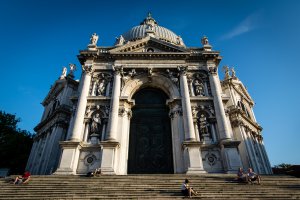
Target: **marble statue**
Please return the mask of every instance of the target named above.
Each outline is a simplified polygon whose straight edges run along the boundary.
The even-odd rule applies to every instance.
[[[125,40],[123,36],[121,34],[119,38],[116,38],[116,45],[119,46],[123,45],[125,42]]]
[[[99,96],[103,96],[105,93],[105,87],[106,89],[105,85],[105,81],[106,80],[102,79],[98,82],[97,89],[97,95]]]
[[[96,113],[95,116],[93,116],[91,124],[91,133],[100,133],[101,129],[100,131],[101,126],[100,128],[101,124],[101,118],[99,113]]]
[[[60,79],[64,79],[66,77],[67,73],[67,68],[65,67],[63,67],[61,77],[60,75]]]
[[[204,86],[202,82],[198,82],[200,81],[196,79],[194,82],[194,91],[196,96],[204,96]]]
[[[98,38],[99,36],[95,33],[93,33],[90,39],[90,44],[95,45],[97,45]]]
[[[206,118],[203,113],[202,115],[201,113],[200,119],[199,117],[200,132],[202,134],[206,134],[208,133],[208,129],[209,123],[208,123]]]
[[[204,46],[205,45],[209,45],[209,42],[207,37],[205,36],[203,36],[201,40],[201,44]]]

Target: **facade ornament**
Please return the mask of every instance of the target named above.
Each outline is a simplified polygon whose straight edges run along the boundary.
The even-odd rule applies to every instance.
[[[182,116],[182,111],[181,107],[177,106],[175,106],[171,111],[170,109],[169,116],[172,120],[173,118],[178,116]]]
[[[66,77],[67,73],[67,68],[65,67],[63,67],[62,72],[60,78],[60,79],[64,79]]]
[[[90,43],[91,45],[95,45],[96,47],[97,43],[99,36],[95,33],[93,33],[90,39]]]
[[[136,75],[138,74],[136,73],[135,69],[131,69],[131,70],[127,72],[123,72],[122,80],[125,82],[130,79]]]
[[[173,72],[168,69],[166,71],[168,75],[168,76],[173,83],[178,84],[178,73]]]
[[[193,118],[196,118],[197,116],[197,108],[196,110],[197,107],[196,106],[192,106],[192,114]]]
[[[208,129],[209,123],[207,121],[206,116],[205,118],[204,114],[201,114],[199,121],[200,127],[200,131],[202,134],[206,134],[208,133]]]
[[[101,118],[99,113],[97,113],[93,116],[91,124],[91,133],[100,133],[101,131]]]
[[[91,111],[91,105],[90,105],[88,106],[87,106],[85,114],[86,118],[87,117]]]
[[[116,41],[115,45],[118,46],[124,45],[125,41],[124,37],[123,37],[121,34],[119,38],[117,37],[116,36]]]
[[[187,71],[187,66],[177,66],[177,68],[180,74],[185,75],[186,75]]]
[[[215,66],[211,66],[213,67],[209,67],[209,70],[210,74],[215,75],[213,74],[217,74],[217,67]]]
[[[215,112],[212,105],[210,105],[209,104],[208,109],[212,115],[215,115]]]
[[[82,65],[82,70],[86,73],[90,75],[94,72],[93,65],[91,64],[84,64],[86,65]]]
[[[204,84],[197,79],[195,79],[193,86],[194,84],[194,92],[196,96],[205,96],[204,89]]]
[[[148,78],[150,78],[153,74],[153,68],[148,68],[147,70]]]

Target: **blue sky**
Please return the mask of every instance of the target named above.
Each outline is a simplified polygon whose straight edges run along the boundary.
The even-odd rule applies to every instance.
[[[187,46],[200,46],[200,39],[203,35],[207,36],[214,49],[220,51],[223,58],[220,68],[225,64],[235,68],[237,75],[243,82],[256,103],[255,108],[255,114],[258,121],[262,126],[265,145],[272,165],[282,163],[300,164],[300,135],[297,127],[300,123],[300,111],[299,100],[300,96],[299,81],[300,68],[299,64],[300,30],[300,1],[269,1],[249,0],[223,1],[219,0],[205,1],[196,0],[192,1],[155,1],[145,0],[129,1],[63,0],[59,1],[3,0],[0,4],[0,67],[1,71],[0,88],[0,109],[10,113],[14,113],[21,118],[20,127],[33,132],[33,128],[37,125],[41,117],[43,110],[41,103],[53,83],[60,75],[62,67],[72,63],[79,65],[77,57],[79,50],[86,48],[91,34],[95,31],[99,36],[98,46],[110,46],[114,44],[115,38],[141,22],[150,10],[159,24],[171,30],[182,37]],[[80,70],[75,73],[78,79],[80,74]],[[222,78],[222,71],[218,70]]]

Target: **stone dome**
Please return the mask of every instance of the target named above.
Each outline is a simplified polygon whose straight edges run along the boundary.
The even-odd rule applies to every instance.
[[[185,46],[181,37],[175,34],[175,33],[168,29],[158,25],[156,21],[152,18],[150,12],[144,21],[140,23],[140,25],[132,28],[128,31],[123,34],[122,37],[123,37],[125,41],[134,41],[148,36],[148,35],[157,39],[171,43],[178,46]]]

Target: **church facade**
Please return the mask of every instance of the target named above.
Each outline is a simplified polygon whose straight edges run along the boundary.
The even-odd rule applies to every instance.
[[[272,174],[271,168],[261,134],[262,128],[256,121],[253,111],[254,102],[241,81],[237,77],[234,70],[224,66],[225,76],[224,81],[219,79],[218,70],[221,59],[220,52],[213,50],[206,36],[202,38],[200,47],[194,48],[186,47],[181,37],[158,24],[150,15],[139,25],[134,27],[119,37],[113,47],[103,47],[98,45],[98,34],[92,34],[87,50],[82,50],[78,56],[82,69],[80,81],[74,80],[75,65],[71,64],[69,74],[65,67],[60,77],[54,84],[42,103],[45,109],[41,121],[35,128],[36,134],[27,167],[33,174],[85,174],[98,168],[105,174],[168,174],[185,173],[189,174],[212,173],[235,173],[240,166],[246,169],[251,167],[260,174]]]

